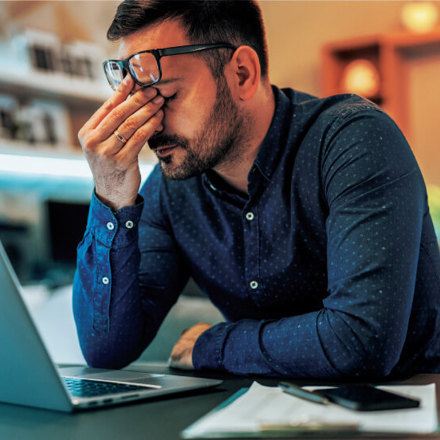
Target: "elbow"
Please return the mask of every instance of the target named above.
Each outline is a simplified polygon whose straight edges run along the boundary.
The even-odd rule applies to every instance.
[[[87,365],[92,368],[111,369],[120,369],[125,367],[139,357],[142,352],[132,346],[127,346],[115,340],[106,332],[95,332],[90,335],[90,333],[79,332],[79,342],[82,353]]]
[[[106,359],[99,357],[85,357],[86,361],[88,367],[94,368],[105,369],[121,369],[125,367],[130,363],[128,362],[121,362],[120,360],[110,359]]]
[[[322,348],[327,359],[340,379],[381,379],[390,376],[398,363],[402,352],[405,339],[405,333],[396,328],[391,328],[373,320],[361,319],[341,313],[327,313],[328,326],[321,326],[319,334]]]
[[[85,359],[87,365],[92,368],[109,369],[120,369],[125,367],[131,362],[136,359],[129,359],[124,356],[118,355],[118,356],[111,350],[109,351],[102,347],[97,349],[96,347],[81,347],[83,355]]]
[[[379,379],[385,378],[389,376],[393,370],[397,362],[393,356],[391,357],[385,353],[374,352],[363,355],[351,355],[349,359],[344,363],[337,366],[342,378],[368,379],[372,378]]]
[[[370,337],[364,343],[360,343],[356,346],[350,346],[346,345],[338,351],[343,356],[337,356],[332,362],[336,369],[340,372],[341,378],[364,379],[380,379],[388,377],[392,372],[397,364],[400,357],[400,352],[395,345],[380,341],[380,338],[375,337],[373,342]]]

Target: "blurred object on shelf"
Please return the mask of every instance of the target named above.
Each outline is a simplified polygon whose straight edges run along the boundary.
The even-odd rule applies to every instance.
[[[410,31],[420,33],[428,32],[434,29],[438,20],[438,7],[432,2],[416,1],[405,3],[402,9],[401,18],[404,27]]]
[[[71,78],[80,79],[90,83],[95,83],[101,86],[106,83],[102,73],[101,63],[106,57],[104,51],[96,44],[83,41],[71,41],[61,42],[57,35],[49,32],[29,28],[20,31],[16,31],[14,35],[0,42],[0,59],[7,60],[8,70],[12,74],[16,73],[21,74],[26,73],[31,76],[33,72],[46,73],[48,80],[55,76],[64,79],[68,82]]]
[[[20,120],[31,125],[31,129],[33,137],[32,141],[38,144],[45,144],[53,146],[63,146],[71,144],[70,134],[71,132],[67,112],[63,105],[53,101],[35,99],[21,109]]]
[[[0,96],[0,138],[5,139],[19,141],[29,145],[37,144],[51,146],[65,146],[71,144],[70,134],[71,132],[67,111],[63,105],[54,101],[35,99],[22,105],[12,96],[4,94]]]
[[[102,50],[96,45],[91,43],[80,41],[75,41],[70,44],[63,45],[61,60],[64,60],[64,68],[68,74],[79,77],[95,81],[103,78],[102,63],[105,56]]]
[[[57,54],[61,52],[61,45],[57,37],[53,34],[33,30],[29,30],[24,33],[24,38],[25,50],[28,51],[30,64],[33,68],[49,72],[53,72],[59,70]]]
[[[379,94],[380,84],[380,78],[376,66],[371,61],[364,59],[357,59],[350,62],[345,66],[342,77],[342,88],[344,92],[359,94],[364,97],[369,98],[375,97]]]

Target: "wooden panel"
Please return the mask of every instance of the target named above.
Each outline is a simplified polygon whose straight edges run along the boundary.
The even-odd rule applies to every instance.
[[[411,144],[427,183],[435,184],[440,186],[440,134],[439,113],[440,91],[440,49],[436,54],[429,57],[417,58],[408,61],[409,79],[409,106],[410,110],[409,114],[412,128],[412,135]]]

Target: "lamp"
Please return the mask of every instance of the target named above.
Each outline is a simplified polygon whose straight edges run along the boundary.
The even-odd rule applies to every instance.
[[[403,6],[401,14],[401,19],[404,26],[410,31],[420,33],[428,32],[434,28],[438,19],[438,9],[436,5],[431,2],[409,2]]]
[[[364,59],[357,59],[352,61],[346,65],[343,72],[341,85],[344,92],[359,94],[360,95],[367,98],[371,98],[378,95],[380,86],[380,78],[376,66],[371,61]]]

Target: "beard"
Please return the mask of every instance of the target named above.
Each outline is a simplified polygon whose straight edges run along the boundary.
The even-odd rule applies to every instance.
[[[151,149],[163,146],[178,147],[185,151],[183,159],[179,165],[172,154],[159,159],[161,170],[164,176],[173,180],[182,180],[199,175],[220,165],[224,166],[240,159],[240,153],[245,147],[244,141],[246,129],[249,125],[248,118],[240,112],[232,97],[225,78],[221,77],[218,81],[217,85],[216,100],[210,113],[203,125],[195,134],[192,140],[176,135],[158,133],[150,138],[148,142]]]

